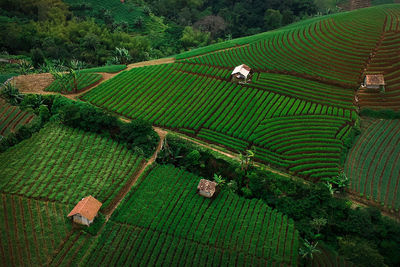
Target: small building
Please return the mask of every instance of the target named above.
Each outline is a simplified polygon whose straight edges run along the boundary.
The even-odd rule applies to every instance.
[[[367,89],[374,90],[378,90],[384,92],[385,90],[385,83],[383,74],[367,74],[366,76],[365,74],[364,80],[362,86],[363,87]]]
[[[90,196],[84,198],[80,201],[77,204],[73,209],[67,216],[68,217],[72,217],[74,222],[80,224],[89,226],[97,215],[99,210],[102,205],[103,204],[90,195]]]
[[[201,179],[199,183],[197,188],[197,192],[202,196],[209,198],[212,198],[216,192],[217,187],[217,183],[215,182],[204,179]]]
[[[249,81],[251,81],[252,71],[250,67],[244,64],[243,64],[236,67],[235,68],[232,72],[231,75],[231,80],[235,82],[242,82],[246,83]]]

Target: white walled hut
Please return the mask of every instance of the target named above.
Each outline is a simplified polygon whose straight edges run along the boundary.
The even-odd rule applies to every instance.
[[[209,198],[211,198],[215,195],[217,188],[217,183],[215,182],[204,179],[201,179],[197,187],[197,191],[199,195]]]
[[[89,226],[97,215],[99,210],[102,205],[103,204],[90,195],[90,196],[84,198],[80,201],[77,204],[73,209],[67,216],[68,217],[72,217],[74,222],[80,224]]]
[[[244,64],[242,64],[236,67],[235,67],[231,74],[231,80],[235,82],[243,82],[245,83],[251,79],[252,71],[250,67]]]
[[[384,93],[385,87],[385,83],[383,74],[367,74],[366,76],[365,74],[364,80],[362,86],[363,87],[370,90],[383,91]]]

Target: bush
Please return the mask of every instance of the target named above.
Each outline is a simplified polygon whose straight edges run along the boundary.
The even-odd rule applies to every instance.
[[[97,217],[94,220],[92,224],[87,227],[86,226],[84,227],[83,228],[84,231],[94,236],[95,236],[106,221],[106,220],[105,216],[101,213],[99,212]]]
[[[360,114],[361,116],[365,116],[375,118],[396,119],[400,119],[400,111],[395,111],[386,109],[382,110],[373,110],[365,108],[363,108],[362,110],[361,108]]]

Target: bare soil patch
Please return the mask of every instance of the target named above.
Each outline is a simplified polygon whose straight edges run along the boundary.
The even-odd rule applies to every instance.
[[[175,62],[175,58],[161,58],[163,59],[159,59],[147,61],[139,62],[131,64],[128,65],[126,70],[132,70],[130,69],[146,66],[157,65],[164,64],[173,63]]]
[[[21,75],[14,77],[11,82],[14,86],[18,88],[21,93],[47,94],[57,94],[53,92],[45,92],[44,89],[50,85],[54,80],[53,76],[49,73],[40,73],[42,74],[37,74]]]

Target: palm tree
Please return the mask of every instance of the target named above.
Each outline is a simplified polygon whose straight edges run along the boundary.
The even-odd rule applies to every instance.
[[[315,253],[320,253],[320,250],[316,248],[318,244],[318,242],[317,242],[314,244],[313,242],[309,242],[306,238],[303,244],[303,247],[300,248],[299,251],[300,256],[305,259],[312,260]]]

